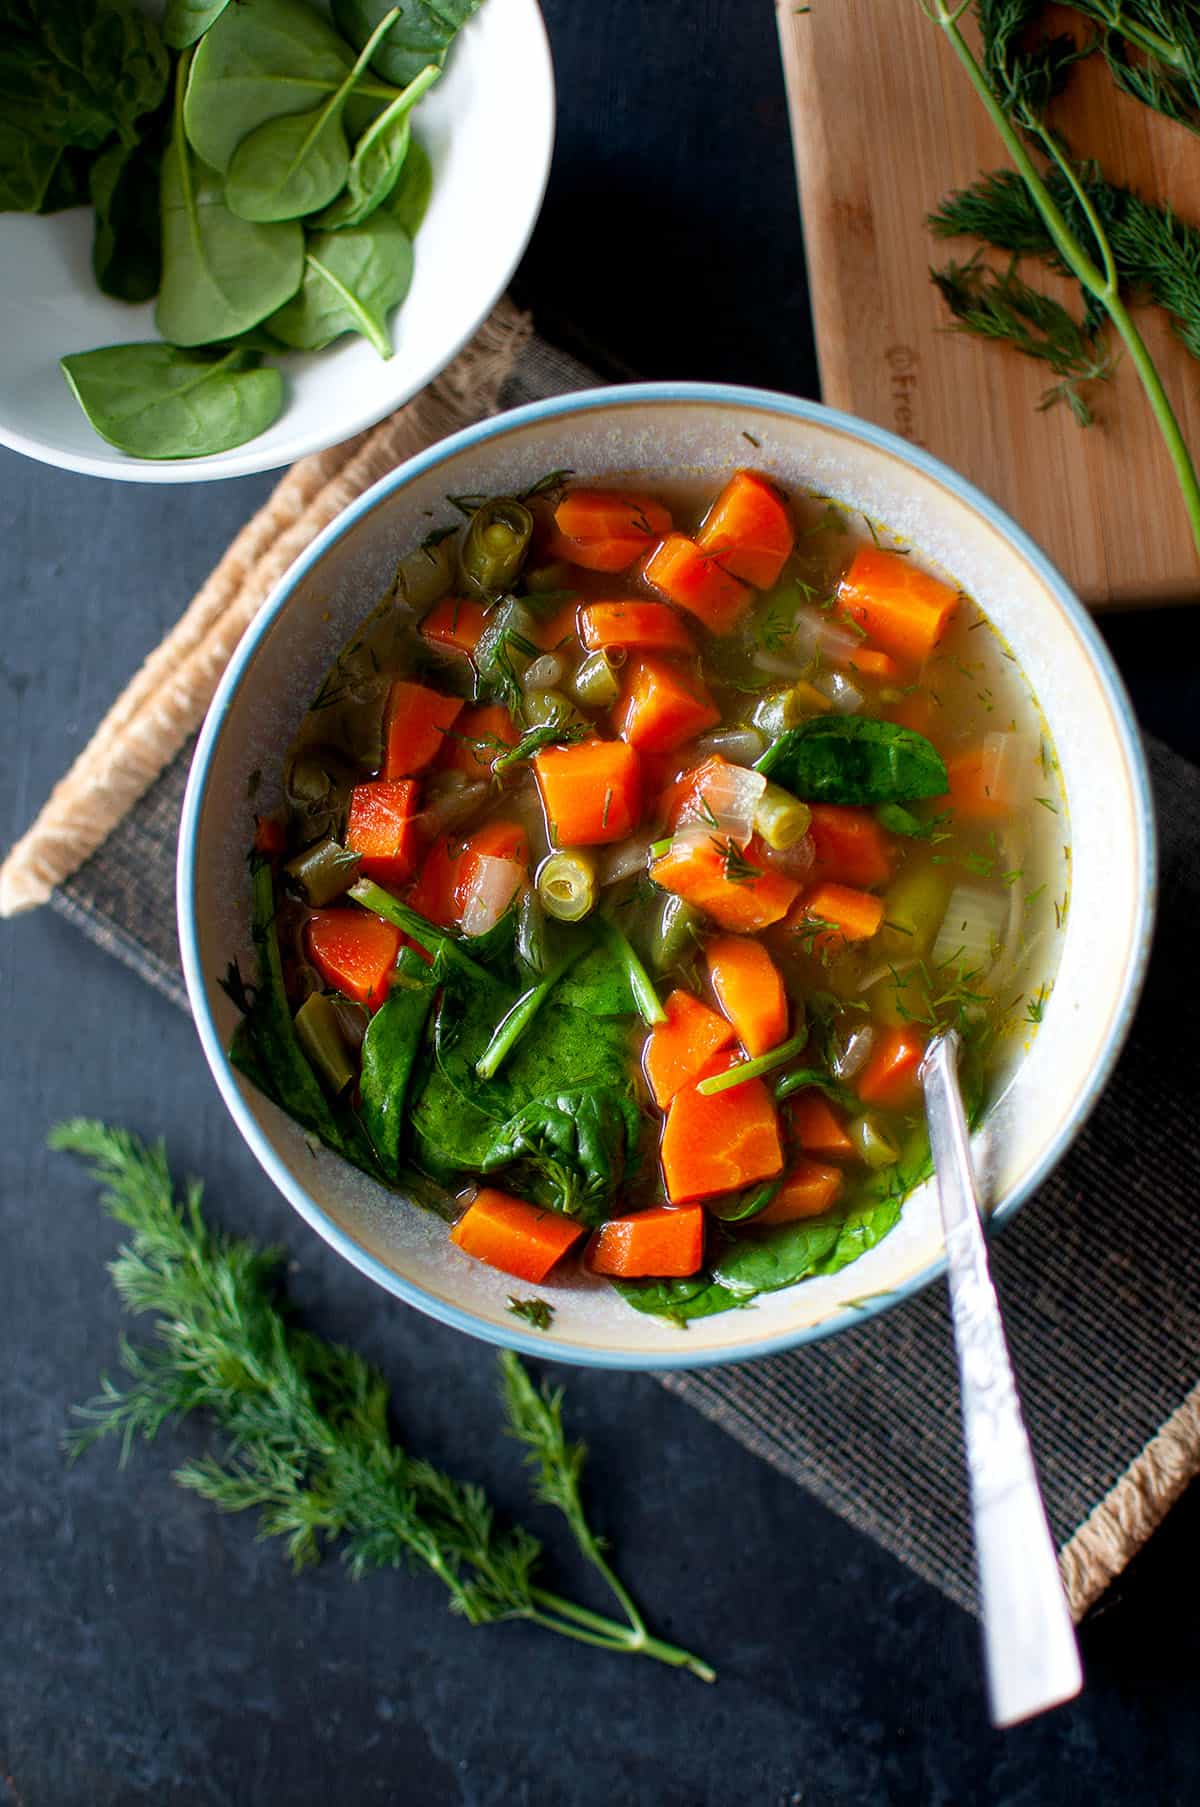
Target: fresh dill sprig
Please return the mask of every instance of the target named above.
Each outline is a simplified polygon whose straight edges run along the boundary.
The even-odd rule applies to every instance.
[[[553,1324],[554,1308],[549,1302],[538,1297],[524,1299],[509,1295],[506,1308],[510,1314],[527,1322],[534,1328],[547,1332]]]
[[[1027,356],[1044,362],[1061,381],[1042,392],[1041,409],[1064,401],[1081,427],[1092,424],[1092,413],[1079,385],[1110,378],[1115,363],[1086,321],[1077,320],[1063,304],[1029,285],[1017,272],[1015,260],[1001,272],[981,261],[978,253],[965,264],[952,261],[930,273],[956,322],[956,330],[1005,342]]]
[[[1200,9],[1193,0],[1070,0],[1075,10],[1101,28],[1094,41],[1116,85],[1141,103],[1193,132],[1200,132]]]
[[[982,38],[982,55],[975,53],[961,26],[972,0],[916,0],[928,21],[941,30],[1006,149],[1011,162],[1045,228],[1058,262],[1078,281],[1089,300],[1106,315],[1119,336],[1138,377],[1175,471],[1196,546],[1200,551],[1200,478],[1159,372],[1128,307],[1110,234],[1084,183],[1079,169],[1048,122],[1047,109],[1066,79],[1072,62],[1089,52],[1067,37],[1033,36],[1042,11],[1041,0],[974,0]],[[1082,232],[1058,202],[1047,177],[1066,184],[1086,225]]]
[[[206,1413],[221,1439],[211,1454],[184,1462],[174,1479],[226,1511],[255,1510],[263,1535],[282,1537],[297,1568],[316,1561],[336,1541],[354,1578],[376,1568],[406,1564],[431,1572],[447,1589],[452,1609],[477,1626],[517,1618],[614,1653],[643,1655],[711,1681],[713,1670],[693,1654],[653,1637],[606,1560],[581,1504],[584,1446],[568,1442],[561,1426],[561,1395],[537,1389],[514,1354],[500,1358],[510,1427],[536,1463],[537,1497],[560,1506],[586,1559],[601,1571],[622,1608],[623,1620],[610,1619],[542,1587],[536,1579],[543,1546],[525,1526],[500,1526],[486,1493],[409,1454],[390,1434],[388,1385],[361,1356],[299,1328],[278,1290],[282,1255],[210,1228],[201,1210],[201,1186],[191,1181],[177,1203],[164,1149],[98,1122],[76,1119],[53,1130],[50,1146],[83,1156],[103,1188],[104,1208],[130,1232],[109,1270],[126,1309],[154,1314],[155,1343],[140,1347],[121,1341],[124,1387],[106,1379],[66,1440],[73,1457],[105,1437],[116,1436],[124,1463],[136,1438],[153,1439],[169,1422],[194,1412]]]

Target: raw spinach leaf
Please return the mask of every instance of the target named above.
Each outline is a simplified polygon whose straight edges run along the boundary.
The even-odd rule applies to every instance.
[[[304,235],[296,221],[261,224],[241,220],[226,207],[220,176],[191,153],[183,128],[183,99],[190,53],[185,53],[178,65],[173,133],[162,171],[163,277],[155,315],[158,330],[171,345],[196,346],[231,339],[274,313],[299,288],[304,266]]]
[[[175,49],[185,49],[198,40],[224,11],[230,0],[168,0],[162,28],[165,43]]]
[[[431,64],[379,116],[356,143],[346,178],[345,190],[325,210],[317,223],[326,230],[362,224],[393,192],[408,158],[411,142],[410,112],[441,72]],[[411,234],[416,226],[406,228]]]
[[[270,119],[309,111],[322,95],[334,92],[344,80],[354,60],[345,43],[320,14],[302,0],[238,0],[224,9],[200,41],[189,76],[185,108],[186,135],[198,156],[212,169],[225,173],[241,140]]]
[[[509,1166],[519,1170],[518,1187],[536,1200],[594,1227],[605,1218],[634,1160],[641,1127],[640,1115],[626,1085],[587,1085],[538,1097],[518,1111],[497,1133],[480,1167],[486,1174]]]
[[[429,154],[415,132],[411,137],[398,181],[392,191],[383,199],[380,210],[394,219],[411,237],[415,236],[425,217],[433,188],[433,172]]]
[[[481,0],[399,0],[400,17],[391,27],[373,53],[372,65],[381,76],[398,86],[406,85],[429,63],[442,64],[456,33],[477,10]],[[393,0],[333,0],[333,16],[338,27],[355,46],[363,46],[393,5]]]
[[[240,141],[229,164],[226,186],[227,205],[241,218],[262,222],[292,219],[315,212],[332,202],[344,185],[351,163],[343,121],[344,108],[382,30],[381,26],[366,45],[340,85],[323,103],[308,112],[283,115],[264,122]]]
[[[346,332],[355,331],[367,338],[383,360],[394,355],[387,322],[388,312],[405,298],[411,282],[413,266],[412,242],[405,230],[380,210],[366,225],[309,235],[300,290],[269,319],[269,330],[291,348],[318,351]],[[280,227],[258,230],[284,230]]]
[[[59,366],[91,425],[105,440],[136,457],[159,459],[197,457],[223,451],[257,436],[277,419],[283,404],[283,385],[278,369],[259,366],[257,355],[240,349],[186,351],[155,341],[99,349],[62,358]]]
[[[161,279],[161,224],[159,193],[161,156],[156,143],[146,142],[130,147],[117,141],[100,154],[91,165],[88,194],[95,213],[92,253],[93,273],[101,292],[130,303],[142,303],[156,295]]]
[[[686,1279],[613,1280],[614,1287],[631,1307],[646,1314],[664,1317],[684,1329],[689,1321],[748,1306],[750,1301],[711,1281],[706,1273]]]
[[[0,211],[33,212],[57,210],[48,201],[51,184],[64,152],[56,145],[36,142],[27,132],[0,118]]]
[[[439,980],[423,959],[410,948],[401,948],[388,997],[370,1020],[363,1043],[360,1089],[362,1121],[389,1178],[398,1179],[406,1124],[405,1104],[424,1041],[426,1025]]]
[[[756,767],[805,801],[857,805],[878,804],[944,795],[949,787],[945,765],[933,745],[920,734],[892,723],[859,716],[817,717],[781,735],[756,763]]]
[[[95,151],[115,132],[126,145],[137,142],[139,118],[156,109],[165,95],[169,73],[168,58],[156,24],[131,0],[7,0],[0,37],[0,115],[13,144],[20,140],[59,151],[71,145]]]

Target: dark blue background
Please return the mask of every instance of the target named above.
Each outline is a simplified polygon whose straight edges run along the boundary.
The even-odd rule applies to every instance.
[[[406,1802],[416,1807],[557,1807],[557,1803],[653,1803],[658,1807],[937,1803],[1191,1802],[1200,1758],[1197,1499],[1187,1500],[1083,1632],[1090,1687],[1081,1702],[1001,1738],[986,1729],[974,1625],[928,1587],[643,1377],[568,1374],[570,1423],[593,1447],[592,1501],[653,1624],[710,1656],[722,1673],[717,1688],[512,1626],[475,1631],[450,1618],[433,1582],[386,1573],[353,1586],[335,1559],[297,1579],[247,1520],[223,1520],[170,1482],[170,1468],[203,1444],[198,1428],[172,1430],[121,1473],[107,1448],[66,1472],[57,1445],[67,1411],[111,1364],[121,1319],[102,1270],[117,1238],[76,1167],[41,1150],[51,1120],[82,1111],[167,1136],[177,1168],[206,1175],[213,1214],[239,1230],[289,1244],[293,1287],[316,1329],[352,1341],[387,1369],[401,1427],[414,1445],[520,1503],[519,1466],[497,1429],[492,1353],[399,1307],[336,1259],[277,1199],[231,1131],[186,1019],[46,911],[0,928],[3,1260],[0,1264],[0,1801],[5,1807]],[[549,0],[562,108],[554,179],[519,285],[546,332],[612,369],[757,382],[814,394],[815,380],[787,128],[771,10],[764,0],[703,0],[691,7]],[[23,827],[126,677],[166,629],[273,479],[164,489],[79,478],[0,455],[0,553],[6,628],[1,648],[4,839]],[[1193,619],[1177,614],[1113,621],[1109,632],[1145,720],[1184,751],[1198,752]]]

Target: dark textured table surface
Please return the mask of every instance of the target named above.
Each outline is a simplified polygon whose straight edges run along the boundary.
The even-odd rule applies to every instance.
[[[107,1447],[66,1471],[58,1441],[68,1410],[112,1363],[121,1320],[103,1271],[116,1239],[79,1170],[42,1150],[49,1122],[82,1111],[167,1137],[177,1167],[205,1175],[213,1212],[234,1228],[290,1245],[295,1290],[317,1329],[352,1341],[384,1366],[411,1442],[518,1501],[516,1458],[497,1433],[492,1353],[403,1309],[334,1257],[278,1200],[231,1130],[186,1019],[46,911],[0,928],[3,1261],[0,1267],[0,1797],[3,1807],[399,1802],[414,1807],[556,1807],[559,1803],[721,1807],[890,1803],[1056,1807],[1069,1801],[1191,1803],[1200,1756],[1199,1503],[1192,1492],[1083,1633],[1089,1688],[1079,1703],[1001,1738],[986,1728],[973,1622],[644,1377],[570,1373],[569,1420],[594,1449],[593,1502],[656,1625],[710,1656],[722,1672],[718,1687],[557,1641],[520,1625],[475,1631],[449,1616],[433,1582],[390,1573],[353,1585],[335,1560],[294,1579],[278,1550],[171,1484],[170,1468],[203,1444],[198,1429],[170,1431],[120,1472]],[[555,177],[520,283],[548,333],[648,375],[708,376],[816,392],[783,96],[767,0],[706,0],[691,9],[549,0],[561,105]],[[162,489],[81,479],[0,454],[0,558],[4,603],[1,840],[21,829],[127,676],[172,621],[271,479]],[[1109,634],[1146,724],[1197,756],[1194,617],[1158,615],[1111,623]]]

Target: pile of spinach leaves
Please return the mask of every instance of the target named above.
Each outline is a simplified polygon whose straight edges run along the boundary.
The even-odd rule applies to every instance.
[[[388,316],[406,297],[413,272],[413,240],[428,203],[433,178],[428,156],[411,129],[412,112],[437,77],[455,36],[481,0],[340,0],[335,23],[305,0],[169,0],[161,28],[133,0],[0,0],[0,210],[42,212],[87,203],[94,209],[93,272],[102,292],[132,303],[156,298],[156,324],[162,339],[69,354],[60,361],[64,376],[96,433],[128,454],[155,459],[204,456],[243,443],[269,427],[285,405],[283,379],[263,358],[288,349],[318,351],[346,332],[364,335],[383,359],[393,355]]]

